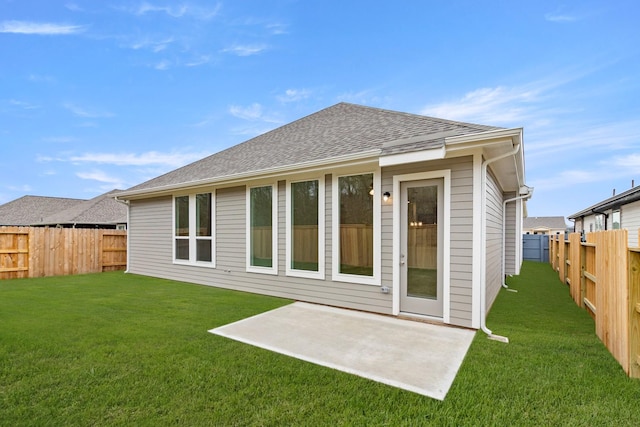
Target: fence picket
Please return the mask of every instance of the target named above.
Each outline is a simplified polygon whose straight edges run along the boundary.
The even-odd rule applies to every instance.
[[[628,237],[625,229],[594,232],[586,234],[586,242],[581,242],[579,233],[571,233],[566,243],[563,236],[550,236],[550,253],[554,254],[550,261],[562,281],[569,283],[571,296],[577,304],[586,309],[595,320],[595,332],[629,376],[640,378],[640,303],[640,249],[627,248]]]
[[[126,269],[126,261],[127,235],[126,231],[91,229],[73,229],[30,227],[0,227],[0,279],[53,276],[79,274]]]

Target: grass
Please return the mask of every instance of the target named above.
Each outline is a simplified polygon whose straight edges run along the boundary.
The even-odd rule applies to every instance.
[[[0,282],[0,425],[243,425],[410,425],[583,425],[638,425],[640,381],[629,379],[594,334],[592,319],[572,302],[565,287],[547,264],[525,263],[522,276],[510,279],[510,286],[520,292],[501,292],[487,321],[495,333],[510,337],[510,345],[492,341],[478,332],[445,402],[439,401],[212,335],[206,330],[289,303],[285,300],[119,273]]]

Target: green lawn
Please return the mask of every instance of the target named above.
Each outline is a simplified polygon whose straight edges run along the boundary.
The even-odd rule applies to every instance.
[[[498,334],[510,337],[510,345],[492,341],[479,332],[446,399],[442,402],[209,334],[206,330],[289,303],[285,300],[118,273],[0,282],[0,425],[189,425],[392,425],[483,425],[584,425],[638,425],[640,418],[640,380],[630,380],[593,333],[593,320],[572,302],[565,287],[547,264],[526,263],[522,276],[509,280],[518,293],[502,291],[492,310],[487,324]]]

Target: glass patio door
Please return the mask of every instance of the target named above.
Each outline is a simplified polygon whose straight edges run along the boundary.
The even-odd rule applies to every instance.
[[[437,317],[443,317],[442,293],[443,289],[443,267],[443,180],[438,178],[433,180],[409,181],[401,183],[401,228],[400,261],[401,277],[400,288],[401,292],[400,301],[400,312]]]

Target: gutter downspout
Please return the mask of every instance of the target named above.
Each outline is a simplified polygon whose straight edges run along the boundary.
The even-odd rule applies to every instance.
[[[130,222],[130,201],[128,200],[124,200],[118,199],[117,195],[114,199],[118,202],[125,204],[127,207],[127,254],[126,258],[127,264],[126,270],[124,271],[125,275],[129,273],[130,259],[130,253],[131,255],[130,246],[129,226]]]
[[[491,339],[506,343],[510,340],[506,337],[494,334],[486,325],[486,317],[487,313],[486,306],[486,220],[487,178],[487,171],[488,165],[492,163],[507,157],[513,156],[518,153],[521,147],[521,142],[518,140],[512,150],[506,153],[483,161],[481,165],[481,189],[482,193],[481,214],[481,266],[481,276],[480,297],[481,301],[480,308],[480,326],[482,331]]]
[[[513,292],[517,292],[517,290],[510,289],[506,283],[505,277],[506,273],[506,220],[505,222],[506,214],[506,205],[511,202],[519,200],[527,200],[532,197],[532,193],[530,190],[527,194],[515,197],[508,199],[503,202],[502,219],[503,217],[502,238],[502,268],[501,273],[502,287],[509,290]]]

